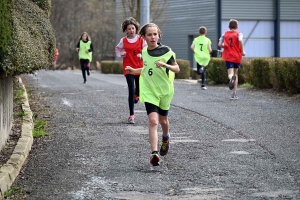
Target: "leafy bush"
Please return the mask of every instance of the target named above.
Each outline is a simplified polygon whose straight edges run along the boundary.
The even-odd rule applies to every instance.
[[[253,76],[253,71],[252,62],[251,64],[252,60],[253,59],[243,59],[241,64],[241,68],[238,71],[238,83],[240,84],[247,83],[252,84]]]
[[[271,64],[272,71],[271,78],[272,84],[275,89],[280,91],[284,91],[285,90],[291,93],[299,93],[300,91],[300,60],[294,59],[280,59],[276,58],[278,59],[274,59],[270,62]]]
[[[271,72],[269,64],[269,59],[265,58],[257,58],[259,59],[254,59],[251,61],[253,68],[252,75],[253,73],[252,84],[255,86],[259,88],[272,88],[272,85],[270,79]]]
[[[188,60],[184,60],[178,59],[176,61],[180,68],[180,72],[175,74],[175,79],[189,79],[190,75],[190,62]]]
[[[0,63],[2,63],[6,60],[7,55],[8,51],[7,47],[11,46],[12,40],[12,33],[13,29],[12,22],[12,18],[11,14],[13,5],[13,1],[9,0],[2,0],[0,6],[0,17],[1,21],[0,26]],[[0,68],[0,74],[2,74],[4,73],[4,69],[1,67]]]
[[[12,2],[11,7],[6,4],[7,8],[11,8],[9,17],[5,17],[3,23],[1,17],[1,23],[8,24],[12,24],[12,28],[10,32],[11,40],[8,37],[8,41],[3,48],[2,41],[0,46],[2,46],[0,52],[2,60],[0,63],[0,77],[6,77],[11,75],[13,76],[26,73],[32,73],[37,70],[47,68],[52,62],[54,53],[55,39],[51,23],[49,19],[50,5],[50,1],[46,0],[38,2],[42,3],[43,2],[49,6],[44,8],[49,10],[43,10],[32,1],[26,0],[16,0],[12,1],[4,0],[7,2]],[[2,27],[0,37],[3,38]],[[9,33],[9,25],[7,29]]]
[[[275,58],[277,59],[272,59],[270,62],[270,66],[272,69],[271,78],[273,87],[277,89],[275,90],[281,91],[285,90],[284,75],[283,71],[284,61],[283,59],[279,59]]]
[[[30,0],[33,2],[37,5],[43,10],[46,11],[47,15],[50,16],[51,6],[51,0]]]
[[[215,83],[216,84],[222,84],[228,82],[228,78],[227,71],[225,63],[225,61],[220,58],[211,58],[211,60],[208,66],[207,67],[207,79],[209,79]]]
[[[101,72],[105,74],[123,74],[122,62],[120,61],[101,61]]]

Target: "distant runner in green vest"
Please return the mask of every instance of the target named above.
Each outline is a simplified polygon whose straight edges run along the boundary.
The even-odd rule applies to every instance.
[[[201,74],[201,87],[204,91],[205,90],[207,89],[205,85],[206,77],[206,68],[210,60],[210,52],[212,52],[211,45],[211,41],[210,39],[206,37],[207,31],[206,27],[202,26],[199,29],[199,36],[194,39],[192,44],[190,48],[191,48],[194,53],[194,57],[197,65],[197,72],[200,76]]]
[[[170,142],[168,113],[174,93],[173,81],[176,73],[178,73],[180,69],[177,63],[175,54],[170,47],[158,43],[158,40],[161,39],[161,32],[158,26],[153,23],[148,23],[143,26],[139,32],[142,38],[146,40],[148,46],[142,49],[143,68],[136,69],[130,66],[126,67],[127,72],[133,74],[140,73],[140,102],[145,104],[149,123],[149,134],[150,144],[152,152],[150,158],[150,163],[154,166],[158,166],[160,162],[160,158],[158,154],[158,133],[157,135],[158,122],[160,123],[163,131],[161,146],[160,151],[160,155],[163,156],[167,154],[169,149],[169,140]]]
[[[85,84],[86,82],[86,71],[88,76],[90,75],[90,64],[92,60],[93,45],[92,44],[91,39],[87,32],[83,32],[81,36],[77,45],[76,50],[78,53],[79,58],[82,72],[83,77],[84,81],[83,83]]]

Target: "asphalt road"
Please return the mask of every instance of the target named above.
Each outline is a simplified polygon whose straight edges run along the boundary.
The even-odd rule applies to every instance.
[[[187,199],[208,200],[233,200],[300,199],[300,100],[264,91],[257,91],[239,87],[238,94],[240,100],[229,100],[230,92],[227,86],[208,86],[208,90],[201,90],[200,85],[194,82],[179,80],[175,80],[175,94],[169,114],[170,123],[171,143],[169,154],[162,158],[161,166],[152,167],[149,162],[151,150],[148,140],[147,117],[144,106],[138,102],[135,109],[136,124],[132,125],[126,124],[129,113],[127,101],[127,87],[124,75],[106,75],[93,71],[87,79],[87,84],[83,84],[81,71],[39,71],[36,76],[30,75],[21,76],[25,85],[30,85],[45,98],[53,115],[48,132],[52,135],[37,155],[29,159],[22,175],[17,179],[16,184],[30,191],[29,199],[41,200],[45,199],[66,200],[96,199],[169,200]],[[161,128],[159,128],[159,137],[161,137]]]

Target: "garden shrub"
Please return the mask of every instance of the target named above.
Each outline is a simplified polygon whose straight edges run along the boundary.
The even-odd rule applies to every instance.
[[[48,13],[50,12],[50,1],[47,0],[48,4],[47,10],[43,10],[32,1],[28,0],[15,0],[11,2],[10,12],[11,16],[4,18],[3,23],[8,24],[12,24],[11,34],[11,41],[9,38],[7,45],[0,44],[2,50],[1,55],[2,61],[0,64],[0,77],[14,76],[19,74],[32,73],[37,70],[47,68],[52,62],[54,53],[55,41],[54,33],[50,21]],[[0,37],[3,38],[3,32],[1,31]],[[8,2],[10,1],[4,0]],[[2,24],[2,17],[1,22]]]
[[[270,72],[269,59],[265,58],[256,58],[251,61],[253,69],[252,74],[253,74],[252,83],[255,86],[259,88],[271,88],[272,86],[271,82],[270,81]]]
[[[51,0],[31,0],[31,1],[41,8],[41,9],[45,11],[48,16],[50,16],[51,6]]]
[[[9,0],[2,0],[0,6],[0,17],[1,21],[0,26],[0,74],[4,74],[4,70],[5,70],[1,63],[4,63],[7,58],[8,51],[8,47],[11,46],[12,40],[13,25],[12,22],[12,16],[11,14],[13,5],[13,1]]]
[[[220,58],[211,58],[210,62],[207,68],[207,79],[211,80],[212,81],[216,84],[220,84],[227,83],[228,81],[227,69],[226,68],[225,61]]]
[[[105,74],[123,74],[122,62],[120,61],[101,61],[101,72]]]
[[[299,81],[300,74],[299,65],[299,61],[291,59],[283,59],[283,64],[282,68],[284,81],[284,85],[287,91],[291,93],[295,93],[299,92],[300,86],[299,88],[299,84],[300,80]]]
[[[248,83],[252,84],[253,74],[253,68],[251,63],[252,59],[246,58],[242,60],[241,67],[238,71],[238,82],[239,84]]]
[[[285,87],[284,78],[283,66],[285,65],[284,61],[285,60],[276,58],[271,60],[270,61],[270,66],[272,70],[271,75],[271,81],[274,88],[279,91],[282,91],[286,89]]]
[[[190,75],[190,62],[188,60],[184,60],[178,59],[176,61],[180,68],[180,72],[175,74],[175,79],[189,79]]]

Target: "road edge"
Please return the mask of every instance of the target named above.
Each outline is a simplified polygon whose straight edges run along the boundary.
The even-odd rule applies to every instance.
[[[23,121],[21,129],[21,135],[9,160],[5,164],[1,166],[0,171],[0,199],[4,199],[4,194],[11,186],[18,175],[25,161],[28,156],[32,146],[33,142],[33,136],[32,132],[34,127],[33,120],[33,114],[30,108],[27,92],[20,76],[18,79],[20,84],[23,89],[23,98],[22,109],[26,115],[23,117]]]

